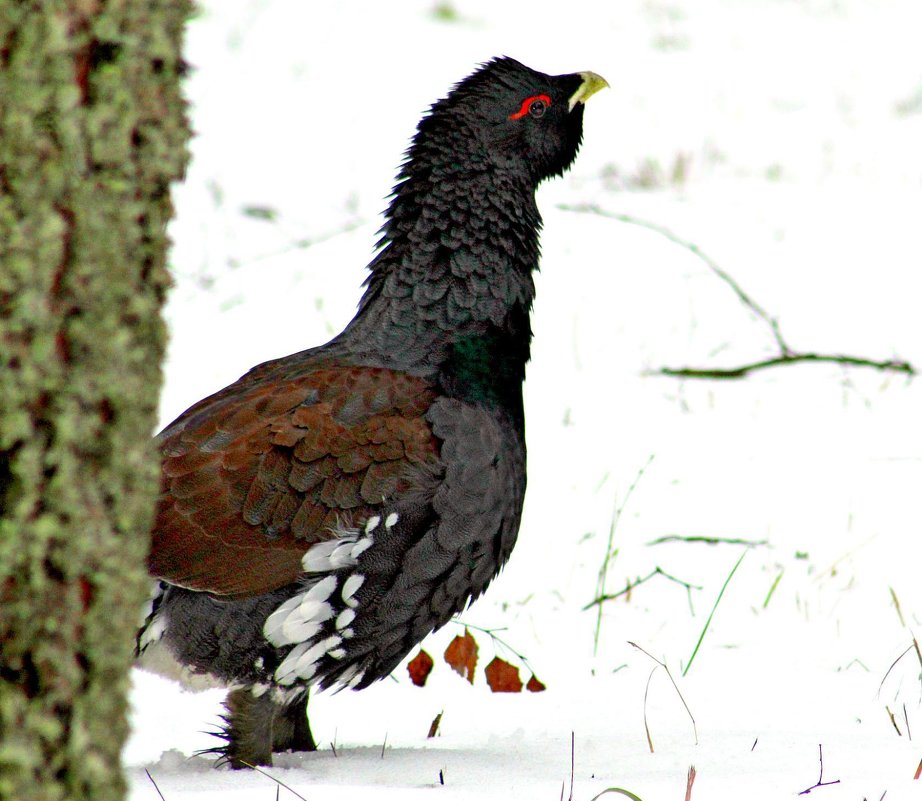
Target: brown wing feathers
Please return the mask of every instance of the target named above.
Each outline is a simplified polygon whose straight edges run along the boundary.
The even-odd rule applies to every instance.
[[[358,525],[380,505],[414,490],[412,484],[415,467],[438,462],[439,444],[424,416],[435,395],[427,382],[402,373],[378,368],[330,367],[280,381],[239,381],[235,392],[224,391],[194,408],[160,436],[163,465],[162,487],[149,566],[152,574],[179,585],[223,595],[248,596],[266,592],[297,580],[304,553],[311,544],[333,537],[343,526]]]

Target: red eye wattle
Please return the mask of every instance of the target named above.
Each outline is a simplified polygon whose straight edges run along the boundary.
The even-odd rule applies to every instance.
[[[519,110],[510,116],[510,119],[517,120],[522,118],[528,114],[536,118],[543,116],[546,110],[551,104],[551,99],[546,93],[527,97],[522,103]]]

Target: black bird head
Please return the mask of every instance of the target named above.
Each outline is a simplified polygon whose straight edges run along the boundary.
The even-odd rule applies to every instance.
[[[511,170],[527,176],[534,185],[547,178],[560,175],[573,163],[581,143],[584,102],[593,94],[609,84],[597,74],[588,72],[551,76],[536,71],[509,57],[501,57],[485,63],[474,73],[457,84],[449,95],[433,105],[429,115],[421,121],[414,147],[426,147],[430,140],[450,139],[454,147],[482,166]]]
[[[502,170],[526,179],[534,187],[544,179],[561,174],[573,163],[581,141],[584,103],[593,94],[609,84],[597,74],[589,72],[550,76],[532,69],[509,57],[492,59],[456,85],[447,97],[436,102],[420,123],[413,144],[407,153],[408,163],[421,162],[432,165],[439,175],[448,175],[457,170]],[[406,169],[401,177],[408,177]]]

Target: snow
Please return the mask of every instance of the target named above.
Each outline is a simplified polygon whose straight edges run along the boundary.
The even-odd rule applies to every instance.
[[[790,798],[818,782],[822,745],[824,782],[810,796],[833,799],[918,798],[922,696],[919,658],[908,652],[922,618],[922,440],[920,383],[904,376],[821,364],[780,367],[737,382],[685,381],[650,374],[663,366],[734,366],[774,354],[772,334],[694,252],[643,226],[559,208],[582,203],[658,225],[698,247],[777,320],[791,348],[922,362],[922,75],[918,59],[922,12],[917,0],[762,0],[506,2],[298,3],[282,0],[209,0],[188,30],[189,95],[196,137],[187,181],[176,190],[173,263],[176,283],[167,311],[172,337],[162,403],[163,423],[261,361],[323,342],[351,318],[396,166],[422,110],[479,62],[504,52],[548,73],[594,69],[613,86],[587,104],[584,148],[570,175],[539,190],[545,225],[526,398],[530,484],[520,539],[509,566],[462,621],[497,632],[549,687],[543,694],[493,695],[482,677],[495,652],[529,672],[505,647],[475,629],[481,652],[473,687],[450,670],[440,655],[463,626],[452,624],[423,643],[437,663],[425,689],[412,687],[404,667],[370,689],[314,697],[311,722],[323,749],[313,755],[281,755],[269,773],[307,799],[555,799],[570,793],[571,731],[575,740],[573,799],[587,801],[612,786],[649,800],[683,798],[689,765],[697,767],[692,799]],[[160,798],[145,769],[168,801],[296,798],[264,774],[218,770],[194,751],[212,746],[222,692],[187,693],[157,677],[136,671],[132,736],[125,753],[133,801]],[[595,596],[614,511],[618,512],[605,591],[613,593],[658,568],[683,583],[658,575],[604,606],[597,650]],[[669,535],[766,541],[749,549],[722,596],[688,673],[682,676],[708,617],[744,545],[655,540]],[[666,664],[694,718],[694,727],[666,673],[650,656]],[[426,739],[431,720],[442,712],[439,737]]]

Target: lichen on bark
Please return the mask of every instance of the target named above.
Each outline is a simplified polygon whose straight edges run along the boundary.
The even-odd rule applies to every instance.
[[[150,439],[155,421],[165,334],[160,312],[168,285],[166,224],[172,213],[169,188],[186,168],[188,129],[181,91],[181,33],[192,6],[185,0],[62,0],[0,4],[0,643],[0,798],[70,798],[117,799],[124,796],[119,757],[127,732],[127,689],[133,635],[147,587],[143,564],[157,483],[157,461]]]

